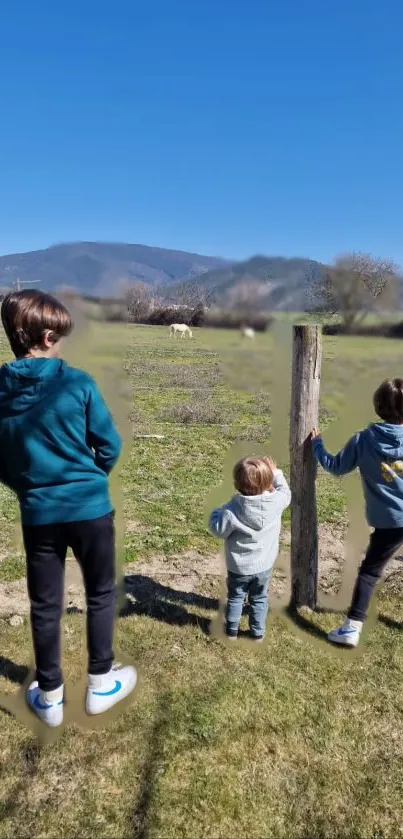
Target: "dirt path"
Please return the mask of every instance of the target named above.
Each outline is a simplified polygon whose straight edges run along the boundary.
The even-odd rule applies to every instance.
[[[142,562],[125,565],[124,587],[127,600],[136,600],[142,603],[161,597],[174,599],[179,594],[182,602],[191,602],[205,598],[207,603],[212,602],[220,595],[220,585],[224,569],[222,555],[203,556],[196,552],[188,552],[180,556],[168,559],[162,556],[149,558]],[[324,525],[320,527],[320,552],[319,589],[326,594],[335,594],[340,584],[344,563],[343,530]],[[25,578],[16,581],[0,584],[0,617],[9,619],[11,623],[19,623],[19,618],[28,614],[29,608]],[[75,559],[68,559],[66,565],[65,608],[74,611],[83,611],[85,604],[81,573]],[[283,532],[281,554],[271,584],[272,595],[282,595],[286,582],[286,573],[290,535]],[[397,557],[388,565],[387,576],[392,577],[399,590],[403,587],[403,557]]]

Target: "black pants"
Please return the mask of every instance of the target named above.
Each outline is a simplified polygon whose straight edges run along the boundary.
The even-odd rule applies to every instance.
[[[60,649],[61,619],[63,611],[64,573],[67,548],[71,548],[82,570],[87,601],[87,636],[89,663],[88,669],[90,674],[103,674],[110,670],[113,659],[112,645],[115,611],[115,538],[113,513],[100,518],[89,521],[40,526],[23,526],[23,532],[26,554],[28,591],[31,607],[31,621],[38,683],[41,690],[50,691],[59,687],[64,682],[60,666]]]
[[[399,546],[403,544],[403,528],[395,528],[391,529],[375,529],[371,536],[366,555],[360,567],[359,573],[354,590],[348,617],[355,620],[364,621],[374,587],[381,577],[385,567]]]

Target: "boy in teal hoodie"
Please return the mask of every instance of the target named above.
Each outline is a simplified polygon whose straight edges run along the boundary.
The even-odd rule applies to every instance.
[[[368,549],[359,571],[346,621],[341,627],[329,633],[329,641],[346,646],[357,646],[374,587],[380,579],[388,561],[403,543],[403,379],[385,380],[376,391],[373,398],[374,408],[381,422],[372,424],[362,431],[354,435],[337,455],[333,456],[326,451],[320,433],[315,429],[311,435],[314,454],[321,465],[327,472],[337,476],[344,475],[358,468],[361,476],[365,499],[367,522],[373,528]]]
[[[71,333],[73,326],[69,313],[55,298],[38,291],[26,290],[9,294],[3,301],[1,312],[2,322],[16,360],[0,368],[0,481],[16,493],[19,501],[27,566],[27,581],[31,607],[31,622],[36,663],[36,679],[29,687],[27,697],[30,708],[49,726],[59,726],[63,720],[64,687],[60,663],[60,625],[63,609],[64,566],[68,547],[72,549],[83,573],[87,601],[88,677],[86,708],[88,714],[102,713],[131,692],[136,684],[136,671],[133,667],[114,668],[112,646],[115,609],[115,540],[113,510],[109,496],[108,477],[120,454],[121,442],[111,416],[95,383],[88,374],[71,367],[59,357],[62,339]]]

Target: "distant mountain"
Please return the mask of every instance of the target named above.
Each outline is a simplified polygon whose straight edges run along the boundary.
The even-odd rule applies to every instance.
[[[229,291],[240,284],[246,288],[249,283],[253,292],[252,286],[258,282],[267,285],[267,295],[261,298],[261,305],[271,309],[295,311],[303,311],[310,307],[309,296],[309,286],[320,274],[324,270],[325,266],[318,262],[304,258],[294,258],[255,256],[245,261],[218,266],[206,272],[197,279],[197,285],[204,289],[213,303],[219,303],[225,299]],[[173,294],[176,288],[175,283],[168,291]]]
[[[179,251],[133,244],[79,242],[63,244],[36,251],[0,257],[0,288],[10,288],[18,277],[21,281],[38,280],[39,286],[45,290],[54,291],[61,287],[74,289],[84,295],[120,297],[129,283],[142,281],[167,298],[175,299],[177,290],[194,289],[195,285],[209,292],[209,298],[214,304],[224,300],[229,290],[240,284],[266,283],[268,294],[259,300],[262,306],[272,309],[302,311],[309,305],[307,290],[309,283],[323,267],[320,263],[302,258],[294,258],[255,256],[243,262],[231,262],[218,258]]]
[[[0,286],[4,288],[10,287],[17,278],[21,280],[38,280],[41,288],[51,291],[63,286],[73,288],[79,293],[84,294],[119,296],[127,282],[141,281],[149,285],[158,286],[195,279],[206,272],[219,267],[224,267],[227,263],[222,259],[185,252],[134,244],[118,244],[81,242],[56,245],[43,250],[8,255],[0,257]]]

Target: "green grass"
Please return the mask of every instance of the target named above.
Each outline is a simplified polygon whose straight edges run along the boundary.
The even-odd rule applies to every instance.
[[[216,612],[172,594],[180,608],[180,621],[173,610],[130,615],[118,620],[116,646],[120,656],[134,660],[141,676],[133,702],[103,729],[88,730],[71,723],[56,742],[41,744],[23,723],[6,714],[0,714],[0,837],[133,837],[159,839],[250,837],[344,839],[401,836],[403,671],[402,618],[398,586],[387,583],[379,603],[382,619],[369,625],[363,647],[357,652],[333,650],[323,637],[339,618],[325,613],[306,617],[306,633],[277,616],[270,620],[266,643],[257,650],[241,643],[234,648],[205,633],[197,618],[214,619]],[[124,412],[131,413],[131,434],[163,434],[164,440],[128,439],[122,466],[122,496],[126,523],[125,554],[126,561],[193,550],[210,553],[219,547],[205,531],[205,510],[211,497],[224,499],[230,490],[225,470],[237,451],[248,445],[275,454],[271,437],[276,408],[287,403],[287,381],[279,388],[272,337],[259,335],[252,347],[245,347],[237,334],[196,330],[194,342],[169,341],[167,330],[92,326],[91,344],[72,346],[70,357],[100,376],[104,367],[126,367],[125,379],[102,378],[124,426]],[[362,416],[371,419],[370,405],[356,390],[370,370],[370,385],[401,367],[398,342],[327,338],[324,342],[321,424],[330,440],[341,443]],[[14,628],[1,621],[0,685],[15,710],[25,705],[19,685],[32,658],[29,624]],[[24,572],[16,532],[18,513],[11,495],[1,489],[0,580],[7,581]],[[64,628],[64,665],[68,685],[82,677],[85,668],[84,629],[81,616],[69,615]],[[333,523],[345,514],[346,484],[319,476],[318,505],[320,522]],[[130,400],[119,407],[117,394],[125,383],[130,385]],[[279,443],[286,452],[287,434],[285,417]],[[71,709],[81,714],[71,686]]]

